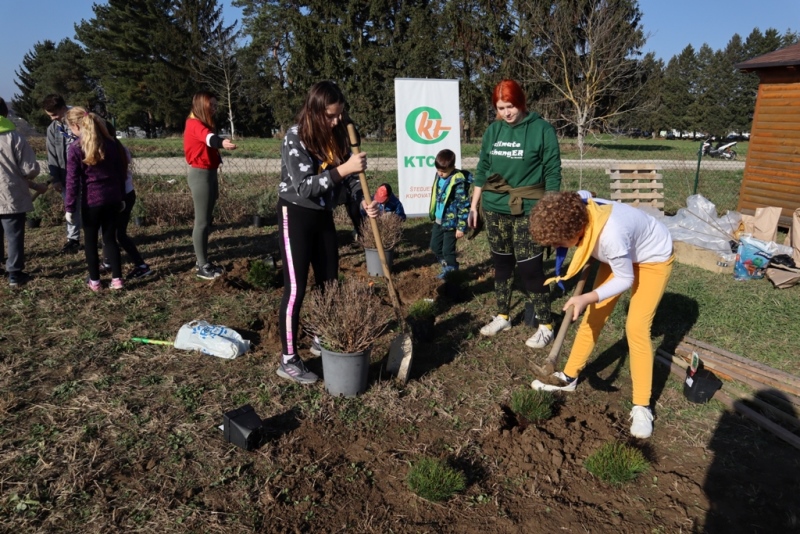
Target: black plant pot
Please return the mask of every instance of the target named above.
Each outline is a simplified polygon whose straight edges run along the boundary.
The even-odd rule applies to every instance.
[[[26,218],[26,222],[25,223],[27,228],[39,228],[39,227],[41,223],[41,219],[37,218]]]
[[[134,217],[133,221],[135,226],[140,227],[145,226],[146,222],[144,217],[142,216],[136,216],[138,217]]]
[[[252,221],[252,226],[256,228],[260,228],[264,226],[264,219],[262,216],[258,215],[254,215]]]
[[[435,316],[427,319],[409,319],[408,323],[411,329],[414,339],[421,342],[427,342],[433,340]]]

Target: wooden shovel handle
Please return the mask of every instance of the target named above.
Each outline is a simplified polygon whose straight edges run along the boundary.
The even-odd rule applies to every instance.
[[[571,305],[566,309],[565,314],[546,362],[554,367],[556,366],[567,331],[572,322],[572,318],[574,311],[574,305]],[[589,260],[582,269],[580,278],[574,288],[573,297],[581,295],[589,275],[590,269],[593,262]]]
[[[368,217],[374,238],[377,250],[389,289],[389,293],[395,312],[398,321],[405,330],[405,322],[403,318],[398,296],[395,290],[386,258],[376,219],[371,217]],[[348,122],[347,129],[352,152],[356,155],[360,153],[359,137],[352,122]],[[360,182],[365,201],[369,205],[372,201],[367,181],[366,175],[362,170],[359,174]]]

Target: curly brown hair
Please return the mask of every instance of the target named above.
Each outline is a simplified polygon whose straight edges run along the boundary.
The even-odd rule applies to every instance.
[[[571,240],[579,236],[584,230],[589,221],[586,207],[579,194],[572,192],[561,192],[546,196],[539,200],[530,213],[529,229],[534,241],[545,246],[557,245]]]

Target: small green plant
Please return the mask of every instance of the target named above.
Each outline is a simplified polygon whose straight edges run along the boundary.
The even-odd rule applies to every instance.
[[[428,320],[436,317],[436,305],[434,301],[430,299],[423,299],[415,302],[409,307],[408,314],[408,320]]]
[[[254,286],[263,289],[277,285],[277,271],[273,263],[271,262],[260,260],[254,260],[251,264],[248,273],[248,282]]]
[[[147,208],[143,198],[138,196],[132,208],[131,212],[131,216],[135,218],[137,217],[142,218],[146,217],[147,213]]]
[[[277,206],[278,197],[277,188],[273,187],[267,187],[255,198],[255,214],[263,218],[268,218],[275,215]]]
[[[514,413],[525,418],[530,422],[534,422],[546,420],[552,417],[555,398],[551,392],[535,390],[528,388],[513,391],[511,399],[511,408]]]
[[[34,219],[43,220],[47,218],[51,210],[50,196],[46,193],[45,193],[39,195],[33,202],[33,210],[29,214],[29,218]]]
[[[424,499],[435,502],[447,500],[456,493],[464,490],[466,483],[465,474],[447,465],[443,460],[427,457],[423,457],[412,463],[406,481],[410,489],[416,494]]]
[[[649,463],[641,450],[620,442],[611,442],[606,444],[586,459],[584,465],[588,471],[602,480],[613,485],[619,486],[636,478],[639,473],[646,471],[649,467]]]

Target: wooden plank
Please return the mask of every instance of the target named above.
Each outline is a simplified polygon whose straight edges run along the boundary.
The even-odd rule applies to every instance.
[[[663,189],[664,187],[663,183],[659,182],[652,182],[644,183],[640,181],[635,183],[628,183],[622,182],[620,183],[612,182],[611,187],[613,189]]]
[[[619,171],[637,171],[641,174],[643,172],[656,173],[656,171],[662,170],[661,167],[654,167],[653,164],[631,163],[615,163],[609,167],[606,171],[608,173]]]
[[[626,193],[615,191],[611,191],[611,200],[627,200],[652,201],[657,202],[663,200],[664,196],[660,194],[653,195],[651,194],[635,192],[637,193]]]

